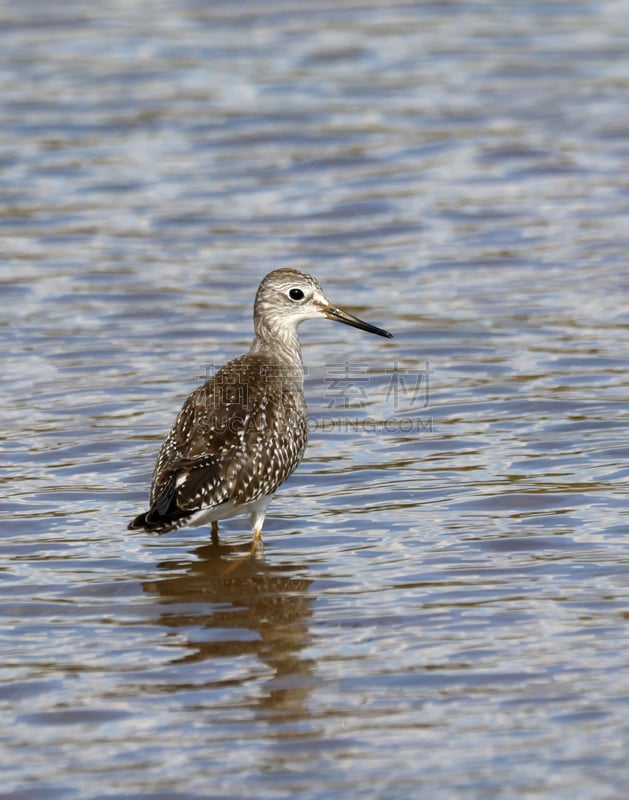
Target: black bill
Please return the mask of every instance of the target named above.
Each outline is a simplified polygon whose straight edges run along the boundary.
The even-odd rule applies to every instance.
[[[388,338],[394,338],[391,333],[368,323],[349,313],[333,306],[327,306],[324,310],[325,316],[329,319],[340,322],[359,329]]]

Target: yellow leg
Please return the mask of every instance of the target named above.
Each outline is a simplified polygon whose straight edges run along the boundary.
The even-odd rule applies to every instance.
[[[217,521],[213,521],[212,524],[211,533],[212,543],[216,545],[217,545],[219,541],[218,530],[219,530]]]
[[[256,526],[254,529],[254,533],[253,542],[254,549],[260,544],[262,544],[261,525],[260,527]]]
[[[253,539],[249,555],[253,556],[258,550],[262,555],[264,547],[261,532],[261,527],[255,527],[254,532]]]
[[[255,555],[259,547],[262,551],[263,543],[261,533],[261,526],[256,526],[254,529],[253,541],[249,552],[233,560],[225,570],[223,574],[229,574],[241,565],[245,561]]]

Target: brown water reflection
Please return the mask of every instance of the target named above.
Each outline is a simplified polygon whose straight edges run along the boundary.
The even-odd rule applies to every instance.
[[[264,681],[264,689],[257,697],[255,712],[284,721],[291,721],[303,715],[313,666],[312,661],[302,656],[302,652],[309,642],[309,625],[312,615],[311,579],[302,576],[307,567],[297,563],[282,563],[279,567],[259,555],[249,555],[250,543],[239,546],[218,542],[201,546],[193,551],[197,559],[185,562],[162,561],[157,569],[180,573],[156,580],[143,582],[143,591],[159,597],[161,612],[158,621],[167,628],[183,635],[188,654],[174,658],[172,663],[192,663],[210,659],[236,659],[241,656],[255,656],[271,670],[271,676]]]

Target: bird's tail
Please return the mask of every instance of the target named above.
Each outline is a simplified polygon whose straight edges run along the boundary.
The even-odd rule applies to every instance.
[[[175,530],[187,524],[192,517],[191,514],[184,512],[177,514],[172,513],[162,516],[156,513],[152,509],[147,512],[141,514],[134,518],[127,526],[127,530],[141,530],[145,532],[156,533],[167,533]]]
[[[128,525],[127,528],[129,530],[142,530],[146,529],[146,519],[147,513],[142,513],[134,518]]]

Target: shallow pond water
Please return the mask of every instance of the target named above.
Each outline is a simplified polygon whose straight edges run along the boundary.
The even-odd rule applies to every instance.
[[[34,1],[2,8],[0,206],[3,386],[0,627],[3,794],[4,798],[385,797],[622,799],[628,783],[627,441],[629,72],[627,3],[432,4],[125,2],[53,5]],[[290,265],[318,276],[332,301],[395,333],[392,342],[321,321],[302,326],[311,437],[306,459],[270,505],[261,556],[244,559],[251,540],[245,520],[227,521],[215,546],[205,528],[158,537],[126,531],[128,520],[145,507],[155,453],[183,398],[214,369],[249,346],[253,292],[267,270]]]

